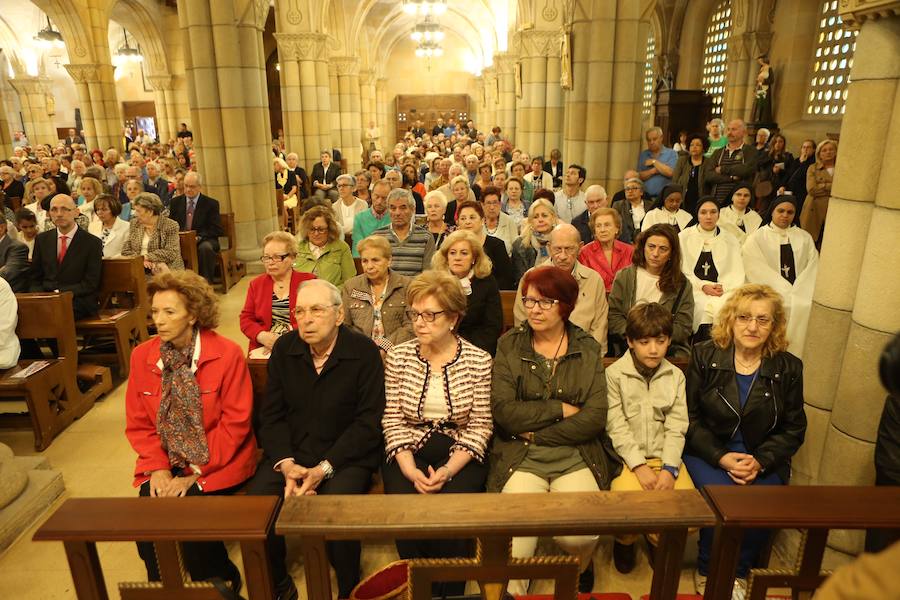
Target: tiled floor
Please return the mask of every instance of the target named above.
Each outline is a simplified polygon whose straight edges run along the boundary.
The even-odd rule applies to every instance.
[[[103,497],[136,495],[130,483],[135,456],[124,435],[124,383],[94,406],[90,412],[60,435],[43,454],[53,468],[62,472],[66,486],[64,497]],[[68,600],[76,598],[61,543],[35,543],[31,541],[34,527],[21,536],[0,558],[0,600]],[[617,573],[611,563],[612,540],[603,538],[595,555],[596,577],[595,591],[616,591],[630,593],[636,599],[649,592],[651,571],[642,553],[636,571],[626,577]],[[118,581],[140,581],[147,576],[133,544],[105,543],[98,547],[111,599],[119,597],[116,587]],[[221,333],[244,345],[245,339],[239,330],[237,317],[242,306],[250,278],[246,277],[222,299]],[[392,543],[386,541],[379,544],[366,544],[363,553],[363,572],[367,574],[397,557]],[[31,431],[0,432],[0,441],[12,447],[18,456],[35,454]],[[689,537],[685,568],[681,581],[681,592],[692,592],[691,563],[694,557],[696,536]],[[293,565],[293,573],[303,596],[304,584],[302,565],[297,559]],[[551,583],[537,581],[531,588],[532,593],[550,593]]]

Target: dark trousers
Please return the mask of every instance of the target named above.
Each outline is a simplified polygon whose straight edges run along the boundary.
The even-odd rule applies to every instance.
[[[240,576],[238,569],[229,558],[224,543],[220,542],[182,542],[182,554],[184,565],[193,581],[201,581],[213,578],[220,578],[226,581],[236,581]],[[161,581],[154,545],[150,542],[137,542],[138,552],[146,567],[149,581]],[[212,492],[203,492],[195,484],[188,489],[187,496],[198,496],[231,495],[240,488],[242,484],[229,488]],[[150,483],[148,479],[140,488],[139,496],[144,497],[149,497]]]
[[[409,540],[395,541],[399,556],[404,559],[429,558],[445,558],[470,557],[474,555],[473,541],[465,539],[435,539]],[[473,460],[442,487],[440,493],[476,493],[484,491],[487,469],[486,465]],[[429,465],[436,469],[448,462],[453,439],[445,435],[437,433],[430,437],[426,443],[414,456],[417,468],[427,474]],[[382,467],[384,487],[386,494],[418,494],[411,482],[403,475],[395,460]],[[465,593],[465,581],[461,582],[442,582],[433,584],[432,593],[433,597],[460,596]]]
[[[746,578],[758,559],[769,538],[771,531],[763,529],[746,529],[743,537],[736,574],[738,578]],[[699,490],[706,485],[736,485],[724,470],[718,466],[714,467],[702,459],[685,453],[683,457],[683,464],[688,470],[695,487]],[[708,567],[713,544],[714,528],[701,528],[699,533],[697,566],[701,575],[708,575]],[[764,476],[759,474],[751,485],[784,485],[784,481],[775,473],[770,473]]]
[[[220,246],[217,239],[203,239],[198,242],[198,270],[200,275],[205,278],[208,282],[212,283],[217,262],[217,256],[220,250]]]
[[[348,598],[353,588],[360,582],[360,555],[361,547],[359,541],[328,541],[326,545],[329,561],[335,571],[339,589],[338,598]],[[372,470],[356,466],[350,466],[336,469],[333,478],[322,481],[317,490],[318,495],[330,495],[366,494],[371,484]],[[248,486],[248,495],[272,495],[283,496],[285,484],[283,475],[273,469],[272,461],[265,461],[259,467],[255,475]],[[272,567],[273,578],[276,586],[281,586],[289,577],[286,562],[286,546],[284,537],[271,532],[268,537],[267,541]]]

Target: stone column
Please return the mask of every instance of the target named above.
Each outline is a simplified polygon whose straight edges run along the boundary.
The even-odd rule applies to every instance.
[[[359,141],[365,147],[365,151],[368,152],[367,143],[365,139],[365,132],[368,128],[370,122],[378,123],[378,119],[376,103],[376,93],[375,74],[372,69],[361,70],[359,79],[360,83],[359,93],[360,99],[360,117],[361,131]]]
[[[331,125],[331,133],[328,144],[322,147],[322,149],[329,149],[341,146],[340,96],[339,81],[336,72],[329,58],[328,81],[328,86],[331,110],[329,117]]]
[[[95,140],[98,148],[115,147],[121,151],[122,120],[120,107],[117,99],[113,74],[114,69],[111,64],[73,64],[64,65],[67,71],[74,81],[78,94],[83,123],[88,140]]]
[[[298,154],[301,165],[308,169],[319,160],[320,150],[331,147],[331,105],[328,87],[329,83],[326,44],[326,35],[316,33],[276,33],[281,68],[283,121],[287,148]]]
[[[516,101],[515,78],[514,74],[516,61],[516,57],[508,52],[496,53],[494,59],[498,82],[498,104],[496,114],[496,123],[501,129],[501,134],[515,145],[516,141]]]
[[[45,77],[18,77],[9,81],[18,94],[26,134],[31,144],[48,144],[55,145],[58,141],[58,137],[48,112],[47,97],[52,95],[50,79]]]
[[[519,39],[521,74],[521,98],[516,99],[516,138],[514,145],[531,154],[541,154],[545,145],[548,78],[548,57],[549,49],[558,39],[558,33],[550,31],[530,30],[519,33]]]
[[[892,167],[900,158],[900,150],[890,136],[900,125],[900,62],[884,58],[900,56],[900,2],[848,0],[840,5],[845,25],[860,26],[851,74],[835,175],[804,356],[804,388],[808,423],[805,442],[793,461],[792,484],[871,485],[874,479],[873,447],[886,393],[877,380],[877,362],[886,343],[900,328],[900,286],[893,250],[900,233],[900,199],[896,195],[900,174]],[[832,532],[828,545],[841,553],[858,554],[862,549],[862,532]]]
[[[381,134],[381,138],[380,143],[382,148],[393,146],[395,135],[394,118],[387,94],[387,78],[378,78],[376,81],[376,108],[378,117],[376,122]]]
[[[177,109],[174,103],[174,84],[173,77],[169,75],[151,76],[147,78],[151,86],[154,90],[154,98],[159,139],[164,142],[171,138],[175,137],[178,130],[176,113]]]
[[[340,128],[340,147],[343,158],[347,160],[347,169],[351,174],[360,168],[361,156],[361,122],[359,72],[359,59],[355,57],[332,57],[329,61],[337,76],[338,90],[338,107],[337,112]]]
[[[642,86],[649,15],[641,12],[639,3],[624,0],[617,3],[594,3],[592,11],[586,14],[578,13],[571,24],[572,86],[566,93],[563,159],[566,163],[580,161],[587,171],[587,184],[600,183],[611,192],[618,188],[624,171],[635,166],[641,139]]]
[[[497,123],[497,98],[496,91],[497,73],[495,65],[482,70],[482,88],[483,106],[480,117],[480,122],[476,122],[476,126],[478,130],[485,133],[485,140],[489,134],[491,130]]]
[[[250,264],[259,256],[261,238],[276,228],[276,211],[270,158],[268,104],[262,34],[269,8],[268,3],[248,3],[246,12],[236,13],[235,4],[213,0],[194,0],[178,4],[179,23],[183,39],[191,116],[205,192],[219,201],[223,212],[233,212],[235,217],[238,257]]]

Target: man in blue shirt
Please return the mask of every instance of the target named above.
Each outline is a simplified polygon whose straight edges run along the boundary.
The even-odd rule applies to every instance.
[[[375,182],[371,191],[372,203],[371,207],[367,210],[357,214],[354,220],[352,239],[352,254],[354,258],[359,258],[357,247],[358,243],[380,228],[392,224],[388,210],[387,198],[391,188],[390,183],[384,179]]]
[[[637,169],[640,178],[644,183],[645,193],[654,199],[658,197],[663,188],[670,183],[678,156],[673,149],[665,147],[662,142],[663,135],[662,128],[654,127],[647,130],[645,136],[648,147],[639,154]]]

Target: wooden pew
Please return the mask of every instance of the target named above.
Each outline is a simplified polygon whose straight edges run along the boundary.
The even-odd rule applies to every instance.
[[[234,213],[223,213],[221,216],[221,222],[225,235],[226,243],[217,255],[218,267],[224,294],[227,293],[242,277],[246,275],[246,265],[236,257],[236,238],[234,217]]]
[[[186,270],[190,270],[199,274],[199,264],[197,246],[197,237],[195,231],[184,231],[179,233],[179,241],[181,254]]]
[[[516,291],[514,290],[501,290],[500,293],[501,302],[503,317],[503,323],[502,332],[505,332],[514,327],[515,325],[513,310],[514,310]]]
[[[72,314],[72,292],[57,293],[37,293],[17,294],[18,318],[16,333],[20,340],[40,340],[51,339],[56,341],[59,358],[44,359],[49,365],[26,377],[13,377],[29,366],[35,360],[21,360],[17,366],[2,372],[0,376],[0,400],[24,399],[28,409],[28,414],[4,415],[4,425],[15,427],[31,426],[34,432],[36,451],[42,451],[48,447],[53,439],[73,421],[86,413],[98,397],[112,388],[112,381],[107,368],[90,368],[93,372],[93,385],[84,393],[79,388],[77,382],[79,368],[75,328],[73,320],[63,316]]]
[[[86,347],[99,339],[102,343],[112,338],[116,351],[112,353],[105,352],[90,353],[91,358],[103,362],[117,365],[119,375],[123,378],[127,378],[130,366],[130,357],[133,349],[139,344],[149,338],[147,327],[147,317],[150,307],[142,256],[128,258],[108,258],[103,260],[100,289],[100,311],[97,317],[76,321],[76,333],[84,338]]]
[[[743,536],[744,529],[776,529],[793,528],[806,530],[802,551],[793,570],[754,569],[749,579],[748,600],[764,600],[769,587],[789,587],[795,592],[812,592],[827,578],[820,571],[829,529],[865,529],[869,528],[900,529],[900,487],[800,486],[786,486],[705,486],[704,491],[710,505],[716,512],[717,520],[708,580],[704,600],[730,599]]]
[[[577,589],[578,567],[576,557],[541,557],[510,564],[510,540],[515,536],[585,535],[657,532],[661,535],[655,558],[651,597],[657,600],[675,600],[678,588],[683,554],[688,528],[714,526],[716,517],[696,490],[672,490],[653,492],[598,492],[547,494],[507,494],[499,502],[497,494],[467,494],[405,495],[400,503],[396,497],[380,495],[316,496],[292,497],[285,501],[276,524],[277,533],[301,538],[309,600],[331,600],[330,569],[326,560],[325,541],[343,539],[478,538],[478,558],[470,560],[431,560],[410,567],[411,600],[431,600],[431,581],[477,580],[494,582],[521,578],[556,579],[556,598],[575,598]]]
[[[97,542],[123,542],[146,541],[155,543],[162,583],[118,583],[122,600],[212,600],[222,597],[212,584],[204,582],[186,582],[180,554],[180,541],[236,541],[240,543],[247,592],[251,600],[269,600],[275,596],[265,539],[274,521],[279,499],[273,496],[211,496],[207,497],[162,498],[70,498],[40,527],[33,537],[33,541],[62,541],[64,545],[76,593],[79,600],[107,600],[105,579],[96,546]]]

